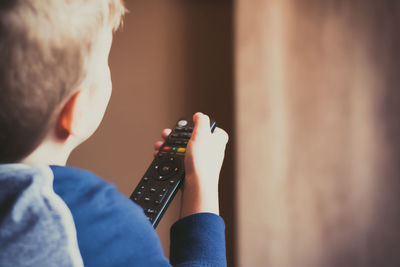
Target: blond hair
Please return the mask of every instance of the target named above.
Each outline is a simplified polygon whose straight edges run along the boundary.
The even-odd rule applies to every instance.
[[[0,163],[9,162],[16,162],[32,152],[43,139],[47,131],[53,113],[60,104],[85,78],[87,74],[86,63],[89,59],[92,48],[101,30],[108,27],[110,31],[118,28],[125,10],[122,0],[59,0],[55,1],[45,0],[5,0],[0,3],[0,148]]]

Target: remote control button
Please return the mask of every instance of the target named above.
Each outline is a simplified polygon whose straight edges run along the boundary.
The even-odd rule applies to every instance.
[[[143,195],[143,192],[141,191],[137,191],[136,194],[133,199],[136,201],[140,200]]]
[[[169,135],[171,136],[169,137],[174,138],[180,138],[180,134],[182,133],[177,134],[179,133],[173,133]]]
[[[157,157],[162,157],[166,155],[166,153],[161,151],[157,154]]]
[[[181,127],[183,127],[187,125],[188,123],[188,121],[186,120],[181,120],[179,121],[178,121],[177,125]]]
[[[164,193],[159,195],[159,197],[158,201],[161,203],[166,195],[167,192]]]
[[[187,138],[187,133],[185,132],[181,133],[179,133],[178,136],[178,138]]]
[[[180,145],[183,144],[183,141],[179,140],[175,140],[174,144],[176,145]]]
[[[162,171],[168,173],[170,170],[170,166],[163,166]]]
[[[155,214],[157,211],[153,209],[149,209],[151,208],[147,209],[146,208],[145,213],[150,214]]]
[[[165,162],[163,163],[162,163],[158,170],[158,173],[163,176],[170,175],[174,167],[174,164],[170,162]]]
[[[162,202],[166,195],[168,191],[166,188],[163,188],[161,193],[158,195],[158,199],[156,199],[155,204],[157,204],[157,205],[161,203],[162,203]]]
[[[161,149],[166,152],[167,152],[171,150],[171,147],[169,146],[165,146]]]
[[[166,174],[168,174],[170,171],[170,166],[165,165],[165,166],[162,167],[161,171]]]
[[[186,148],[179,147],[177,150],[178,153],[184,153],[186,150]]]
[[[186,128],[181,127],[177,127],[173,130],[175,130],[175,132],[182,132],[186,131]]]
[[[184,131],[188,133],[192,133],[193,132],[193,128],[191,127],[186,127],[188,128],[184,128]]]

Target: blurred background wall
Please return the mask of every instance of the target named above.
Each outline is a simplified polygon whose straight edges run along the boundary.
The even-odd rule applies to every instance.
[[[197,111],[201,111],[214,117],[220,126],[230,132],[230,137],[234,138],[233,130],[232,57],[232,4],[228,1],[130,1],[125,1],[129,12],[124,19],[124,27],[115,36],[109,59],[113,83],[113,92],[109,107],[101,126],[94,136],[76,150],[72,155],[68,164],[88,169],[116,184],[119,191],[129,196],[153,159],[153,144],[160,139],[161,129],[168,127],[172,127],[181,116],[190,116]],[[229,265],[233,267],[234,245],[234,205],[233,150],[232,141],[228,147],[220,181],[221,214],[226,222]],[[167,256],[169,255],[169,228],[178,219],[180,199],[179,193],[157,229]]]
[[[400,266],[400,175],[399,162],[400,126],[399,122],[400,100],[399,86],[400,82],[399,44],[400,5],[398,1],[307,1],[284,0],[253,1],[237,0],[235,6],[235,91],[237,182],[238,266]]]
[[[116,34],[110,57],[114,92],[102,126],[93,137],[73,153],[69,164],[89,169],[117,185],[118,189],[128,197],[152,159],[153,146],[163,128],[171,127],[182,114],[188,116],[199,110],[211,114],[231,136],[221,178],[221,213],[227,223],[228,266],[308,266],[400,266],[400,139],[400,96],[397,88],[400,81],[399,70],[400,38],[398,32],[400,9],[399,1],[345,0],[318,0],[214,1],[126,1],[129,10],[123,30]],[[169,227],[179,216],[179,195],[157,229],[167,256],[169,243]]]

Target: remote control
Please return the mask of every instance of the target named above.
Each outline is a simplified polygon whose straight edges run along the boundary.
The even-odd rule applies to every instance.
[[[130,198],[135,202],[141,206],[152,224],[155,229],[179,189],[182,186],[185,175],[184,166],[184,160],[186,147],[192,133],[194,125],[191,120],[184,119],[180,119],[170,134],[167,138],[147,170],[136,188],[133,192]],[[211,133],[216,128],[216,122],[212,120],[210,124]]]

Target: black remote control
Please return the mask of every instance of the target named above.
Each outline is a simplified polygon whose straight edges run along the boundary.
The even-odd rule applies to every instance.
[[[160,148],[158,153],[144,175],[136,188],[130,198],[144,209],[145,214],[147,215],[154,228],[156,228],[162,217],[179,189],[182,186],[185,175],[184,166],[184,158],[187,144],[191,136],[194,125],[191,120],[184,119],[180,119],[171,133]],[[211,133],[216,128],[216,122],[212,120],[210,124]]]

